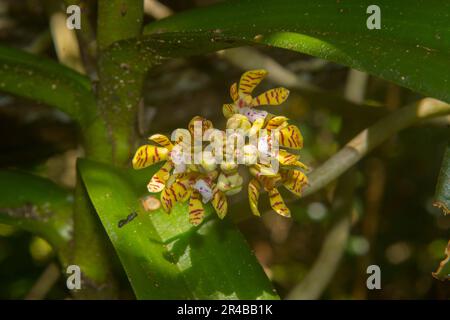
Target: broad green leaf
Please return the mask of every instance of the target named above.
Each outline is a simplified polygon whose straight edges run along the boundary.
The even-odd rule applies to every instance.
[[[450,52],[450,23],[447,15],[450,10],[450,2],[435,0],[419,0],[412,2],[407,0],[349,1],[309,0],[298,1],[286,0],[230,0],[214,5],[176,14],[168,18],[149,24],[144,32],[147,36],[137,42],[145,51],[157,56],[175,56],[185,54],[197,54],[249,44],[261,44],[288,49],[313,55],[358,69],[397,83],[418,92],[450,102],[450,66],[448,59]],[[367,26],[367,7],[375,3],[381,10],[381,29],[369,30]]]
[[[169,216],[160,209],[152,212],[147,212],[141,207],[140,198],[147,194],[146,185],[156,168],[135,171],[125,170],[121,171],[102,164],[82,159],[78,164],[82,178],[92,202],[116,250],[138,299],[275,299],[277,296],[270,283],[239,231],[227,222],[219,220],[209,209],[204,222],[199,227],[194,227],[188,223],[187,205],[178,204]],[[137,213],[136,217],[121,227],[118,223],[133,213]]]
[[[438,207],[442,210],[444,214],[450,214],[450,146],[447,146],[443,159],[442,165],[437,184],[435,197],[434,206]]]
[[[0,173],[0,223],[11,225],[15,226],[41,236],[50,242],[59,253],[64,265],[68,260],[67,244],[71,238],[72,230],[72,207],[73,197],[66,191],[62,189],[49,180],[22,172],[1,170]]]
[[[434,277],[440,280],[450,280],[450,240],[445,250],[445,256],[446,256],[443,261],[442,260],[436,272],[432,273]]]
[[[74,119],[86,124],[93,121],[95,117],[95,99],[90,87],[90,82],[86,77],[54,61],[27,53],[21,50],[0,46],[0,90],[8,93],[27,98],[50,105],[66,113]]]

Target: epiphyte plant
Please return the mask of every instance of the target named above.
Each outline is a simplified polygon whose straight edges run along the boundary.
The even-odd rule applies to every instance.
[[[227,197],[242,191],[243,179],[238,170],[239,164],[244,164],[254,177],[248,185],[250,207],[254,215],[259,216],[258,204],[261,188],[268,192],[271,207],[280,215],[290,218],[290,212],[276,187],[281,184],[298,197],[308,182],[304,171],[308,167],[299,161],[299,155],[288,152],[286,147],[297,151],[303,147],[303,138],[298,127],[288,123],[288,118],[274,115],[262,110],[253,110],[255,106],[280,105],[288,98],[289,92],[286,88],[271,89],[254,98],[250,95],[255,88],[268,73],[266,70],[253,70],[243,73],[238,86],[235,82],[231,87],[230,94],[234,102],[223,106],[223,112],[227,120],[226,133],[213,128],[212,122],[197,116],[192,119],[184,135],[173,134],[174,143],[167,137],[161,134],[152,135],[148,139],[157,145],[144,145],[138,149],[132,161],[133,169],[142,169],[165,160],[164,165],[153,175],[147,186],[149,192],[154,193],[161,192],[160,198],[164,210],[169,213],[175,203],[189,201],[189,221],[196,226],[205,218],[203,204],[211,202],[218,216],[223,219],[227,212]],[[203,136],[212,137],[210,146],[202,146]],[[251,144],[245,144],[247,134]],[[270,158],[274,160],[264,162]]]
[[[7,98],[2,97],[0,110],[2,135],[6,145],[1,151],[0,191],[0,222],[47,240],[55,254],[51,258],[64,272],[69,265],[77,265],[82,274],[81,289],[62,293],[77,298],[116,298],[125,291],[141,299],[280,299],[272,283],[294,298],[322,297],[339,262],[344,261],[346,242],[363,222],[379,217],[393,234],[407,218],[414,235],[422,231],[414,217],[427,217],[429,231],[424,234],[420,247],[432,248],[439,243],[438,253],[424,252],[419,261],[428,261],[443,253],[446,228],[421,200],[434,198],[433,204],[448,216],[450,153],[446,148],[449,107],[450,53],[449,3],[441,1],[376,0],[383,15],[382,27],[368,30],[366,9],[373,3],[368,0],[353,1],[229,0],[160,19],[138,0],[11,1],[11,14],[28,15],[2,22],[2,39],[15,39],[0,45],[0,89]],[[241,227],[247,218],[271,210],[268,205],[278,213],[294,219],[283,219],[271,213],[250,221],[262,228],[277,227],[272,218],[287,225],[314,229],[305,217],[311,208],[322,207],[326,223],[315,220],[327,235],[314,232],[314,247],[305,242],[302,253],[289,254],[289,263],[276,265],[257,259],[248,244],[254,235]],[[73,184],[62,182],[62,175],[48,172],[58,148],[36,147],[29,137],[50,137],[66,150],[76,147],[76,166],[68,166]],[[23,128],[12,128],[13,123],[28,124],[39,116],[32,102],[32,111],[22,110],[32,101],[63,112],[51,115],[68,135],[45,130],[27,135]],[[178,104],[180,86],[166,86],[179,81],[188,69],[204,80],[201,95]],[[148,132],[165,132],[185,125],[194,114],[199,114],[175,140],[158,134],[150,137],[150,146],[140,149],[132,166],[145,166],[147,161],[160,162],[137,171],[129,167],[136,150]],[[21,298],[40,269],[33,269],[26,281],[9,275],[0,279],[0,295],[13,295],[16,282],[22,284]],[[370,81],[357,83],[357,100],[343,95],[355,68],[365,72]],[[398,271],[404,265],[398,264],[394,273],[404,283],[429,283],[429,273],[416,269],[417,280]],[[80,28],[67,28],[65,21],[67,6],[80,5]],[[319,269],[320,292],[295,291],[297,284],[309,283]],[[231,98],[223,98],[223,85],[245,70],[258,69],[243,74],[240,81],[230,87]],[[258,237],[257,241],[274,252],[281,247],[292,253],[294,240],[278,246]],[[448,279],[450,262],[447,257],[433,275],[440,280]],[[273,86],[285,87],[257,93],[255,86],[266,76]],[[216,122],[221,108],[227,124],[217,130],[206,117]],[[291,268],[306,270],[318,264],[302,279],[285,277],[296,273]],[[374,241],[367,235],[371,249],[384,256],[384,246]],[[340,234],[340,250],[326,251],[336,234]],[[284,188],[302,198],[299,202],[280,195]],[[215,101],[204,114],[200,104],[212,95]],[[177,109],[186,117],[178,120],[163,116]],[[374,159],[382,163],[381,170],[363,169]],[[269,106],[281,104],[290,94],[279,115]],[[45,10],[27,10],[29,3],[45,5]],[[141,127],[149,113],[156,110],[156,118]],[[410,133],[419,133],[412,146],[406,142]],[[1,236],[1,246],[10,244],[14,237]],[[203,134],[212,133],[197,144],[196,130]],[[2,250],[1,263],[13,257],[2,254],[18,250]],[[146,196],[146,207],[154,211],[146,212],[138,201]],[[315,169],[309,171],[297,156],[301,148],[302,160]],[[293,236],[294,228],[287,232],[270,232],[277,235]],[[240,134],[229,135],[236,140],[228,143],[227,129]],[[330,256],[335,263],[321,264],[322,258]],[[191,55],[208,62],[199,67]],[[297,256],[312,258],[300,266]],[[393,214],[409,213],[401,219],[391,219]],[[389,199],[371,197],[389,192]],[[158,204],[150,193],[161,193]],[[340,288],[339,297],[352,294]],[[179,8],[179,0],[166,2]],[[8,121],[13,113],[21,121]],[[218,148],[207,149],[206,140]],[[41,23],[48,13],[50,24]],[[220,84],[220,92],[214,92],[214,84]],[[307,142],[304,146],[298,122]],[[404,176],[399,168],[411,169]],[[261,201],[266,191],[270,200]],[[437,162],[443,163],[438,175]],[[323,244],[320,254],[313,252]],[[23,138],[24,146],[14,139]]]

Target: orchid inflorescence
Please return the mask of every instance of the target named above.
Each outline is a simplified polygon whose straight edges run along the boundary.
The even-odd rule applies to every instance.
[[[268,73],[264,70],[252,70],[244,73],[241,78],[239,84],[235,83],[230,88],[232,103],[223,105],[223,114],[227,118],[226,131],[215,129],[211,121],[198,116],[191,120],[187,129],[176,129],[172,135],[171,139],[158,133],[149,137],[151,144],[141,146],[137,151],[132,161],[134,169],[141,169],[165,160],[163,165],[152,177],[147,187],[150,193],[161,193],[160,198],[163,209],[169,213],[176,202],[189,202],[189,221],[194,225],[201,223],[205,212],[203,205],[210,202],[220,218],[224,218],[227,212],[227,197],[239,193],[242,189],[244,181],[238,170],[240,165],[248,168],[252,178],[248,184],[248,196],[251,210],[254,215],[259,216],[258,201],[262,189],[268,192],[271,207],[280,215],[290,218],[290,210],[285,204],[277,187],[282,185],[296,196],[301,196],[303,188],[309,183],[304,172],[308,167],[299,161],[299,155],[291,152],[303,148],[303,138],[297,126],[289,123],[289,119],[283,116],[276,116],[254,107],[266,105],[279,105],[288,99],[289,91],[284,88],[271,89],[255,97],[251,95],[254,89]],[[209,146],[204,145],[205,140],[210,142]],[[247,143],[245,137],[249,138]]]

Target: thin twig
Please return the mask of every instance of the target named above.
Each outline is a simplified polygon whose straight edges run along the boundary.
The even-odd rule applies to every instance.
[[[26,296],[25,295],[25,300],[40,300],[44,299],[50,290],[55,284],[58,280],[60,276],[60,272],[59,268],[57,264],[53,262],[49,264],[33,286]]]
[[[310,195],[316,192],[335,180],[363,157],[390,137],[418,121],[443,115],[450,114],[450,105],[438,100],[431,98],[425,98],[409,106],[399,109],[360,133],[348,143],[337,153],[318,168],[312,171],[309,175],[310,186],[304,191],[304,196]]]
[[[344,96],[345,94],[346,99],[355,103],[363,103],[366,90],[366,86],[369,78],[368,74],[355,69],[350,69],[348,73],[346,86]]]
[[[290,292],[286,298],[288,300],[314,300],[320,298],[323,292],[331,280],[339,264],[347,242],[351,225],[350,217],[348,216],[343,218],[337,223],[336,223],[328,233],[325,239],[320,252],[312,267],[304,279]]]
[[[329,64],[330,64],[330,61],[318,58],[312,57],[308,60],[299,60],[288,64],[287,67],[290,70],[294,72],[316,72],[321,70]]]
[[[316,299],[320,297],[335,273],[344,252],[351,230],[351,216],[353,205],[353,195],[356,185],[356,172],[354,168],[340,177],[338,187],[333,199],[332,218],[337,221],[329,232],[323,244],[319,255],[305,278],[288,295],[287,299]],[[345,98],[356,103],[361,103],[364,99],[368,77],[365,73],[350,69],[347,80],[345,91]],[[341,134],[345,134],[348,129],[346,126]]]
[[[329,284],[338,267],[346,246],[349,237],[351,226],[351,214],[353,211],[354,191],[356,183],[356,175],[355,168],[340,178],[338,187],[333,201],[332,216],[336,222],[328,233],[325,239],[319,254],[310,270],[304,279],[296,286],[291,291],[287,296],[286,299],[305,300],[318,299]]]

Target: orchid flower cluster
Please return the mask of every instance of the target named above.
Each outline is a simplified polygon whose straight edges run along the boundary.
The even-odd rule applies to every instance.
[[[274,88],[253,98],[252,93],[255,88],[267,75],[266,70],[252,70],[244,73],[241,77],[239,84],[235,83],[230,87],[230,93],[233,103],[223,104],[223,114],[227,118],[226,131],[214,128],[212,122],[199,116],[194,117],[190,122],[187,129],[176,129],[170,138],[159,133],[148,137],[151,143],[140,147],[137,151],[132,161],[134,169],[141,169],[159,162],[166,161],[152,177],[147,187],[150,193],[160,193],[160,199],[163,209],[169,214],[176,202],[189,202],[189,222],[195,226],[201,223],[205,214],[204,205],[210,202],[219,217],[223,219],[227,212],[227,197],[240,193],[245,182],[239,171],[240,167],[247,167],[252,178],[248,184],[248,197],[251,210],[254,215],[259,216],[258,203],[261,191],[267,191],[271,207],[280,215],[290,218],[290,211],[280,194],[278,187],[283,186],[297,196],[301,196],[303,188],[309,183],[304,171],[308,169],[299,159],[299,155],[295,153],[303,147],[303,138],[298,127],[289,123],[289,119],[283,116],[277,116],[254,107],[267,105],[274,106],[282,104],[289,97],[289,91],[284,88]],[[205,146],[205,140],[211,143]]]

